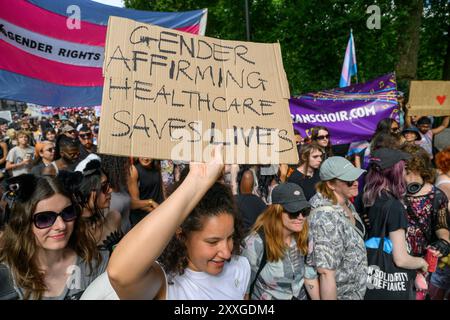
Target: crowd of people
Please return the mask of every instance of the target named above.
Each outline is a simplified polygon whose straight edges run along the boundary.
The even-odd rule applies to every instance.
[[[429,117],[408,117],[402,124],[391,118],[381,120],[371,141],[353,142],[344,154],[332,145],[330,131],[322,126],[311,128],[311,137],[303,137],[295,131],[300,162],[296,165],[223,165],[221,145],[216,147],[209,163],[192,163],[146,158],[130,158],[99,154],[96,149],[99,120],[93,111],[84,111],[34,120],[24,115],[9,123],[0,119],[1,212],[0,217],[0,299],[36,299],[59,300],[94,299],[321,300],[404,299],[448,299],[450,290],[449,239],[450,147],[438,152],[433,148],[433,137],[448,127],[450,117],[445,117],[439,126]],[[430,271],[430,257],[440,260],[439,267]],[[387,271],[386,260],[392,268]]]

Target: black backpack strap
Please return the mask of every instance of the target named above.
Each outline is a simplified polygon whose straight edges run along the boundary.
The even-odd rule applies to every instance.
[[[260,274],[267,262],[266,246],[265,239],[264,229],[262,225],[261,227],[258,231],[258,235],[261,237],[263,245],[263,255],[258,269],[254,279],[252,283],[251,284],[249,292],[249,299],[251,299],[254,289],[254,287],[258,278]]]
[[[14,284],[11,273],[9,269],[6,265],[2,264],[0,264],[0,300],[18,300],[19,296],[17,292],[14,287]]]

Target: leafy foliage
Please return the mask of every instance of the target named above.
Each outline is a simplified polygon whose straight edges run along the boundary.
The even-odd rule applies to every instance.
[[[410,35],[405,33],[410,23],[409,18],[412,12],[417,9],[410,0],[362,0],[358,1],[340,0],[248,0],[250,8],[251,41],[260,42],[280,42],[282,50],[284,65],[291,88],[292,95],[337,87],[339,80],[350,29],[353,29],[358,67],[358,81],[363,82],[395,70],[400,57],[402,40]],[[244,4],[244,0],[152,0],[124,0],[126,7],[143,10],[162,11],[182,11],[208,8],[208,19],[206,35],[222,39],[239,40],[246,40]],[[447,48],[450,44],[448,32],[450,23],[450,5],[448,0],[423,0],[423,12],[420,29],[420,40],[418,49],[417,79],[442,80]],[[367,20],[371,17],[371,13],[365,13],[370,5],[378,5],[381,12],[381,29],[371,29],[367,28]],[[400,76],[400,89],[405,90],[408,83],[403,84]],[[421,4],[421,0],[414,2]]]

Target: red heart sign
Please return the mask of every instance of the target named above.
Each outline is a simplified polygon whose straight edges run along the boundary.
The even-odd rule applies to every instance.
[[[446,98],[445,94],[444,96],[437,96],[436,98],[438,101],[440,105],[441,105],[445,102]]]

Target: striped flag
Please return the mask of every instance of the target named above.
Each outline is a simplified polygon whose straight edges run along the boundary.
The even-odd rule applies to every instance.
[[[339,87],[348,87],[351,83],[351,77],[357,75],[357,71],[356,54],[353,35],[351,30],[350,32],[350,36],[346,50],[345,56],[340,79]]]
[[[184,12],[160,12],[140,11],[109,6],[88,0],[0,0],[0,98],[26,102],[47,106],[73,107],[78,106],[93,106],[101,104],[103,83],[102,70],[107,27],[109,16],[118,16],[192,33],[205,35],[207,9]],[[79,28],[73,25],[75,14],[79,14]]]

